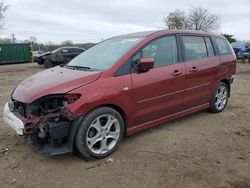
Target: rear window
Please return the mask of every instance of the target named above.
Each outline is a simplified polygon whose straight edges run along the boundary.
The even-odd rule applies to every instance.
[[[207,53],[207,49],[204,38],[203,37],[193,36],[182,36],[183,41],[184,45],[185,58],[187,61],[200,59],[205,58],[208,56]]]
[[[232,52],[228,42],[224,39],[222,38],[215,38],[215,41],[217,45],[219,53],[219,55],[223,55],[232,54]]]

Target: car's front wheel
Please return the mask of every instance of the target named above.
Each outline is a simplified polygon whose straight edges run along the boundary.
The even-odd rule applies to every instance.
[[[41,58],[39,58],[37,63],[40,65],[43,65],[44,64],[44,60]]]
[[[54,65],[52,61],[48,59],[44,61],[44,68],[47,68],[45,69],[53,67]]]
[[[210,106],[209,110],[214,113],[217,113],[223,111],[227,104],[229,96],[229,89],[226,83],[222,82],[220,82],[220,83],[217,87],[210,102]]]
[[[122,117],[117,111],[112,108],[108,107],[100,107],[87,114],[81,124],[80,124],[75,137],[75,146],[80,155],[85,158],[90,159],[94,158],[98,159],[103,158],[109,155],[114,152],[117,148],[123,137],[124,133],[124,122]]]

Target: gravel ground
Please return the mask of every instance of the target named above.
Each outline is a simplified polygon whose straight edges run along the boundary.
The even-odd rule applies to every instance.
[[[217,114],[212,114],[205,111],[200,112],[170,123],[148,130],[136,135],[126,138],[115,153],[108,158],[101,160],[88,162],[72,154],[57,156],[46,156],[36,153],[32,147],[26,143],[9,128],[5,125],[1,112],[0,119],[0,187],[16,187],[20,188],[37,187],[153,187],[214,187],[225,188],[229,187],[242,188],[250,187],[250,67],[249,63],[242,64],[238,62],[236,79],[232,87],[231,97],[227,107],[224,112]],[[20,81],[33,74],[44,69],[33,63],[28,64],[10,65],[0,66],[0,110],[3,111],[4,103],[9,100],[10,93],[13,89]]]

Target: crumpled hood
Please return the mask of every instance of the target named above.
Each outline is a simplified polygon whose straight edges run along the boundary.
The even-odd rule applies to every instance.
[[[13,93],[12,98],[15,100],[25,103],[30,103],[44,96],[52,94],[61,94],[66,93],[72,90],[90,83],[98,79],[101,73],[102,72],[81,71],[68,69],[58,66],[38,73],[29,77],[20,83]]]

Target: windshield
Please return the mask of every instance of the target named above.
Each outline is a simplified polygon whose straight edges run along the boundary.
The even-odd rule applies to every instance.
[[[104,70],[109,68],[113,65],[127,52],[134,46],[144,38],[142,37],[138,37],[134,38],[112,38],[100,43],[89,49],[85,51],[78,56],[72,60],[67,64],[66,63],[66,67],[84,67],[89,69],[87,70]]]

